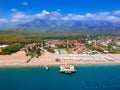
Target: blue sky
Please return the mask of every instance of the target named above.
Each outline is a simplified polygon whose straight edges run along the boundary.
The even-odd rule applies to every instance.
[[[71,13],[78,13],[76,14],[82,13],[82,14],[90,12],[91,13],[106,11],[109,11],[116,10],[120,9],[120,0],[0,0],[0,12],[1,10],[3,14],[1,15],[10,14],[12,8],[15,8],[21,11],[27,12],[36,13],[40,12],[45,9],[46,10],[51,11],[49,12],[59,9],[62,11],[60,12],[64,14]],[[28,4],[26,5],[21,4],[23,3],[25,2]]]
[[[3,23],[11,23],[11,25],[13,24],[20,23],[31,20],[37,18],[45,18],[49,17],[53,19],[57,19],[59,18],[63,20],[67,20],[71,19],[75,20],[92,19],[93,19],[93,16],[96,19],[103,20],[104,17],[105,19],[106,20],[116,21],[120,21],[120,0],[0,0],[0,24]]]

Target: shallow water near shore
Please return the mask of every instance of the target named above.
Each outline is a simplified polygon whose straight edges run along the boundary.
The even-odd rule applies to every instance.
[[[45,67],[7,67],[1,67],[0,70],[0,90],[67,90],[65,89],[74,90],[120,90],[120,65],[84,65],[82,66],[75,66],[77,73],[71,74],[69,74],[59,73],[59,67],[57,66],[50,66],[48,71],[45,70]]]

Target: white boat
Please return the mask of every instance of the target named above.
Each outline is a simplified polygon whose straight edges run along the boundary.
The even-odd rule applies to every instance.
[[[49,69],[46,65],[46,70],[48,70]]]
[[[46,70],[50,69],[47,67],[49,66],[44,65],[46,66],[44,66]]]
[[[62,73],[75,73],[76,71],[74,67],[75,66],[69,65],[61,65],[60,68],[59,72],[60,71]]]

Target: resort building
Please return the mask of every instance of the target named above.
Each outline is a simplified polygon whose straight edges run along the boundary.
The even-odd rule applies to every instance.
[[[76,40],[67,40],[67,44],[70,44],[68,45],[73,44],[80,43]]]
[[[80,43],[75,43],[75,48],[76,46],[75,51],[78,53],[82,53],[87,51],[87,49],[85,45]]]
[[[54,48],[60,46],[64,46],[68,44],[64,41],[62,40],[49,40],[48,42],[48,46],[49,46]]]
[[[57,53],[61,54],[68,53],[64,50],[59,48],[58,50],[59,45],[60,46],[63,47],[70,48],[74,51],[71,51],[77,53],[82,53],[87,51],[87,49],[85,45],[80,43],[76,40],[49,40],[48,42],[48,46],[54,48],[56,48],[55,53]]]

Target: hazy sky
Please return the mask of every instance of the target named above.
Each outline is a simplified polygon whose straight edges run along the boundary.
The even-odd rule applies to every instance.
[[[0,24],[3,23],[9,23],[14,24],[31,20],[37,18],[45,18],[49,16],[49,18],[53,19],[57,19],[59,18],[65,20],[73,19],[74,20],[78,20],[89,19],[94,19],[92,18],[99,20],[103,20],[103,19],[111,21],[120,21],[120,0],[0,0]]]

